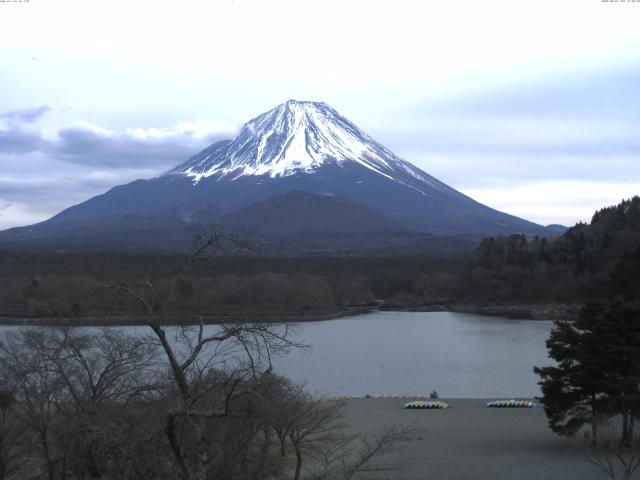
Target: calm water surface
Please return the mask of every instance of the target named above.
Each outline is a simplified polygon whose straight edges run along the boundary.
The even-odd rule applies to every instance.
[[[273,360],[275,371],[297,381],[305,382],[310,391],[329,396],[396,395],[424,395],[435,389],[443,397],[529,397],[540,394],[537,379],[532,370],[534,366],[549,364],[545,348],[545,341],[552,326],[552,321],[515,320],[451,312],[376,312],[369,314],[326,321],[301,323],[297,324],[299,339],[310,345],[309,351],[293,351],[289,356]],[[145,327],[122,327],[131,332],[143,334],[148,331]],[[17,327],[0,327],[0,331],[13,330]]]
[[[402,394],[424,394],[436,389],[442,397],[505,397],[518,396],[529,397],[540,393],[533,367],[551,363],[546,354],[545,341],[552,327],[552,321],[516,320],[448,312],[378,312],[370,314],[328,321],[299,324],[301,335],[311,346],[311,352],[294,352],[289,356],[275,362],[277,371],[296,380],[306,381],[310,390],[329,395]]]

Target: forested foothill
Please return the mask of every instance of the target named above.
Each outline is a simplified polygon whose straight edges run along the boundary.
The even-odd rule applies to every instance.
[[[631,302],[640,298],[640,196],[595,212],[590,224],[579,223],[557,237],[545,238],[516,235],[484,239],[470,255],[405,255],[399,250],[392,256],[301,257],[269,256],[252,252],[211,257],[197,264],[181,280],[178,289],[180,295],[169,313],[179,320],[195,315],[285,319],[290,317],[311,319],[375,308],[402,309],[431,309],[531,305],[578,305],[586,301],[618,295]],[[185,256],[181,254],[106,252],[91,253],[2,251],[0,255],[0,316],[6,318],[93,319],[97,318],[130,319],[143,314],[138,305],[111,288],[119,282],[152,280],[159,290],[165,289],[183,264]]]
[[[484,302],[544,302],[577,303],[618,294],[629,300],[638,299],[640,292],[640,197],[634,197],[615,206],[604,208],[595,213],[590,224],[580,223],[569,229],[564,235],[552,239],[538,238],[528,239],[520,235],[485,239],[465,266],[459,290],[464,297]]]

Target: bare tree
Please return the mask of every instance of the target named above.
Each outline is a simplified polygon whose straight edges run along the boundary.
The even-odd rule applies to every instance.
[[[338,432],[346,427],[341,421],[344,416],[343,408],[344,404],[340,402],[317,400],[299,390],[295,403],[291,401],[291,418],[288,429],[288,434],[296,456],[296,464],[294,476],[294,480],[299,480],[301,475],[303,455],[322,445],[330,444],[338,438]]]
[[[598,422],[598,434],[597,438],[593,438],[587,433],[585,436],[585,444],[587,460],[613,480],[630,480],[635,472],[640,466],[640,438],[634,436],[621,438],[620,432],[613,425],[611,419],[600,419]]]
[[[290,348],[302,346],[292,339],[292,329],[287,325],[241,323],[217,325],[206,329],[201,316],[197,327],[179,326],[173,329],[173,341],[169,338],[170,332],[162,323],[169,309],[180,297],[180,285],[188,271],[200,260],[208,258],[219,249],[246,248],[247,244],[218,230],[200,232],[193,252],[163,292],[150,278],[135,285],[119,284],[114,288],[137,302],[142,308],[147,318],[147,323],[164,353],[175,389],[175,403],[167,412],[165,432],[176,462],[185,480],[205,480],[211,459],[209,433],[214,421],[232,415],[232,400],[239,396],[252,394],[248,378],[255,378],[270,370],[272,356],[286,353]],[[207,373],[216,368],[221,368],[232,371],[224,384],[216,382]],[[177,432],[188,427],[192,442],[185,441],[185,437]]]
[[[23,436],[23,432],[21,427],[17,421],[14,410],[16,401],[13,393],[7,390],[2,390],[0,393],[0,480],[5,480],[11,478],[14,474],[20,470],[23,460],[20,444]]]
[[[251,323],[243,322],[204,326],[203,318],[197,316],[176,327],[166,326],[167,315],[175,312],[184,293],[183,283],[187,272],[216,249],[242,245],[216,231],[204,236],[170,282],[158,283],[149,278],[137,283],[121,283],[110,287],[144,309],[150,334],[145,336],[128,335],[118,329],[101,329],[97,333],[76,329],[28,328],[5,336],[0,343],[0,385],[8,394],[0,398],[0,480],[23,465],[20,478],[56,480],[117,479],[128,480],[252,480],[282,478],[283,472],[301,480],[303,459],[310,478],[352,480],[365,473],[384,471],[372,461],[388,451],[389,446],[402,435],[395,429],[375,437],[345,434],[342,403],[317,400],[304,392],[303,388],[273,373],[272,359],[293,349],[305,347],[293,338],[294,332],[288,324]],[[24,434],[25,451],[15,450],[14,433]],[[296,454],[295,468],[284,456],[286,443]],[[269,450],[273,432],[280,441],[280,455]]]
[[[265,407],[269,426],[275,431],[280,443],[280,455],[285,458],[285,444],[288,439],[295,454],[295,466],[293,470],[293,480],[299,480],[305,478],[317,480],[354,480],[368,474],[380,474],[392,468],[388,466],[380,465],[376,460],[390,452],[394,444],[412,435],[414,430],[391,427],[371,436],[349,433],[344,410],[345,402],[323,400],[312,397],[299,385],[294,384],[285,378],[273,375],[271,381],[272,402],[268,400]],[[307,471],[303,473],[303,462],[308,463]]]
[[[67,402],[68,394],[61,379],[52,369],[47,360],[47,331],[33,328],[6,335],[4,340],[0,345],[0,365],[5,384],[14,393],[17,405],[15,410],[16,416],[32,437],[32,441],[39,446],[43,475],[50,480],[66,477],[64,453],[57,448],[56,434],[59,406]]]
[[[154,387],[154,375],[155,352],[147,343],[116,330],[103,329],[96,335],[83,334],[73,329],[34,328],[22,330],[6,336],[0,347],[0,369],[6,385],[13,392],[15,417],[39,444],[43,468],[49,480],[68,478],[101,477],[114,457],[122,453],[122,446],[117,444],[120,430],[127,427],[122,412],[134,399],[144,396]]]
[[[313,457],[317,465],[316,471],[310,475],[309,480],[352,480],[370,478],[374,475],[379,479],[381,474],[399,469],[398,465],[380,465],[380,458],[394,451],[397,442],[406,440],[415,434],[417,430],[406,428],[390,427],[372,436],[368,436],[360,434],[344,434],[328,444],[323,449],[317,450]]]
[[[122,445],[117,445],[121,430],[128,428],[122,423],[125,408],[133,401],[153,393],[157,387],[156,353],[155,348],[143,339],[124,334],[121,330],[104,328],[97,334],[83,334],[73,329],[55,329],[50,332],[49,350],[45,352],[50,367],[64,383],[66,389],[70,394],[70,401],[59,409],[60,414],[65,420],[61,431],[67,451],[74,452],[68,466],[77,472],[84,472],[93,477],[101,477],[114,457],[122,454]]]
[[[271,373],[261,377],[262,385],[261,392],[261,414],[264,419],[264,427],[265,443],[268,443],[271,437],[271,433],[274,433],[278,441],[278,452],[283,459],[286,455],[286,446],[290,432],[295,422],[295,418],[294,414],[299,408],[301,387],[295,384],[285,377]]]

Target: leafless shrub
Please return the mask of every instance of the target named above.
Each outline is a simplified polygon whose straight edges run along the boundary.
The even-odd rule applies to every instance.
[[[394,451],[398,442],[408,439],[415,433],[413,429],[390,427],[375,435],[369,436],[358,434],[344,434],[326,445],[324,449],[318,449],[313,457],[317,464],[317,470],[307,478],[315,480],[348,480],[380,478],[384,478],[383,474],[400,469],[398,465],[380,463],[383,457]]]
[[[589,433],[585,433],[585,447],[587,460],[613,480],[629,480],[640,466],[640,438],[637,436],[633,436],[629,439],[622,440],[620,432],[614,426],[612,419],[604,419],[599,421],[597,429],[598,433],[597,438],[593,438]]]

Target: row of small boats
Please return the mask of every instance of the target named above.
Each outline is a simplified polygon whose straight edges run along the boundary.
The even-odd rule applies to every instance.
[[[522,400],[516,400],[512,399],[510,400],[500,400],[490,401],[486,403],[486,406],[490,408],[536,408],[538,405],[534,402]]]
[[[516,400],[513,399],[509,400],[494,400],[486,403],[486,407],[491,408],[535,408],[539,405],[534,402],[523,400]],[[411,401],[404,404],[404,409],[445,409],[450,407],[447,403],[440,401],[430,401],[418,400],[416,401]]]
[[[413,401],[405,403],[404,408],[407,409],[445,409],[449,407],[449,404],[439,401]]]

